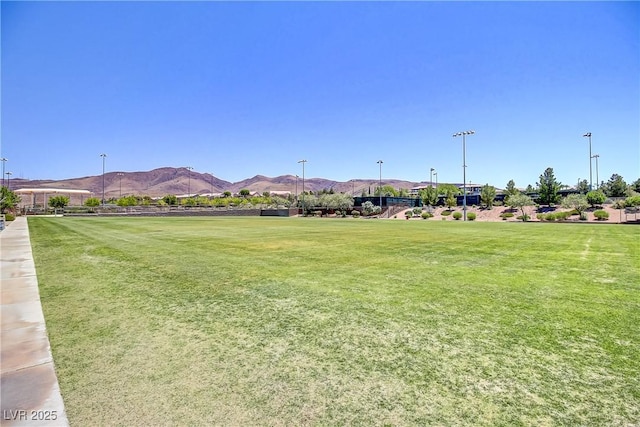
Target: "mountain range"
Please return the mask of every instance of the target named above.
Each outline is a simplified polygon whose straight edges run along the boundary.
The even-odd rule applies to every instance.
[[[302,178],[291,175],[284,175],[276,177],[268,177],[259,175],[234,183],[222,180],[208,173],[200,173],[184,168],[163,167],[149,171],[137,172],[109,172],[102,175],[56,180],[30,180],[18,178],[12,179],[10,185],[12,190],[27,188],[46,188],[88,190],[100,197],[104,188],[106,198],[118,197],[128,195],[145,195],[153,197],[159,197],[169,194],[177,195],[218,194],[227,191],[237,193],[244,188],[254,192],[289,192],[293,194],[302,192]],[[356,179],[345,182],[336,181],[322,178],[305,178],[304,183],[304,191],[320,191],[324,189],[332,189],[336,192],[340,192],[357,195],[374,189],[379,183],[374,179]],[[408,189],[420,185],[427,185],[426,181],[418,183],[394,179],[385,179],[381,184]]]

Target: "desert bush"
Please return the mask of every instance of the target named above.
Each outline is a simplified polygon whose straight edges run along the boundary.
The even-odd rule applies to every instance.
[[[8,213],[6,214],[5,215],[5,221],[9,222],[10,221],[14,221],[15,219],[15,215]]]
[[[595,218],[600,221],[608,220],[609,216],[609,214],[607,211],[603,210],[595,210],[594,213]]]
[[[625,206],[628,207],[633,207],[640,206],[640,195],[634,195],[636,196],[627,197],[625,201]]]
[[[445,211],[442,211],[441,215],[443,216],[447,216],[451,215],[452,211],[447,210],[443,210]]]
[[[421,217],[424,219],[432,218],[433,216],[434,215],[428,212],[422,212]]]
[[[607,198],[605,194],[600,190],[592,190],[594,191],[589,191],[586,195],[586,199],[589,204],[593,207],[597,206],[601,206],[605,202]]]
[[[471,212],[467,214],[467,219],[470,221],[472,221],[476,219],[476,214],[477,213]]]
[[[352,217],[357,218],[359,218],[360,214],[360,212],[356,210],[355,210],[351,211],[351,213]]]
[[[423,210],[419,207],[414,207],[413,210],[413,214],[416,215],[420,215],[422,211]]]
[[[56,196],[50,197],[48,203],[50,207],[58,209],[58,208],[62,209],[68,205],[70,201],[69,197],[61,195],[60,196]]]
[[[580,213],[579,219],[580,221],[584,221],[588,220],[588,217],[586,213],[585,212],[581,212],[583,213]]]
[[[453,218],[456,220],[458,220],[462,218],[462,213],[458,211],[457,211],[453,213]]]
[[[523,214],[525,215],[521,215],[517,217],[518,220],[527,221],[530,219],[529,215],[527,214]]]
[[[501,218],[505,219],[509,218],[514,217],[514,213],[512,212],[505,212],[500,215]]]
[[[96,197],[90,197],[85,201],[84,205],[88,207],[96,207],[100,205],[100,199]]]
[[[566,212],[559,212],[541,213],[537,214],[537,218],[542,221],[551,221],[549,222],[558,221],[563,221],[569,218],[569,216],[573,215],[574,214],[570,211]]]

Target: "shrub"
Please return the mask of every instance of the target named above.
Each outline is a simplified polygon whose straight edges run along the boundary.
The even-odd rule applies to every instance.
[[[628,207],[633,207],[640,206],[640,195],[635,195],[637,196],[633,196],[626,198],[625,202],[625,206]]]
[[[586,213],[585,212],[581,212],[583,213],[580,213],[579,220],[582,221],[586,221],[588,218]]]
[[[15,215],[7,213],[6,215],[5,213],[5,219],[7,222],[12,221],[16,220],[15,219]]]
[[[100,199],[96,197],[91,197],[87,199],[84,204],[88,207],[96,207],[100,205]]]
[[[506,220],[508,218],[510,218],[514,216],[514,213],[512,212],[504,212],[499,216]]]
[[[529,215],[525,214],[523,215],[521,215],[517,217],[518,220],[527,221],[530,219]]]
[[[476,214],[473,212],[471,212],[467,214],[467,219],[470,221],[472,221],[476,219]]]
[[[453,213],[453,218],[456,220],[458,220],[462,218],[462,213],[457,211]]]
[[[432,214],[428,212],[422,212],[421,216],[423,219],[427,219],[433,217],[433,214]]]
[[[375,207],[372,202],[368,201],[367,201],[362,204],[362,214],[365,216],[370,215],[374,213],[374,209]]]
[[[443,216],[447,216],[451,215],[452,212],[448,210],[444,210],[441,214]]]
[[[176,195],[168,194],[169,195],[165,195],[162,199],[166,204],[171,206],[178,205],[178,200]]]
[[[606,201],[606,195],[600,190],[592,190],[594,191],[589,191],[586,195],[587,202],[593,207],[597,205],[600,206]]]
[[[608,220],[609,216],[609,214],[607,211],[603,210],[595,210],[594,213],[595,218],[600,221]]]
[[[422,211],[422,209],[418,207],[414,207],[413,210],[413,214],[416,215],[420,215]]]
[[[353,210],[351,213],[352,217],[355,218],[359,218],[360,214],[360,212],[356,210]]]

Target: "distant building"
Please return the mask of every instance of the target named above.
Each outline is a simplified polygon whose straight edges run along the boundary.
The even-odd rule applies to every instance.
[[[21,196],[21,201],[18,206],[25,208],[29,207],[34,208],[40,207],[45,209],[48,205],[48,201],[49,197],[54,196],[61,195],[69,197],[71,205],[82,205],[87,198],[92,197],[93,193],[87,190],[77,189],[51,188],[22,188],[13,191],[18,195]]]

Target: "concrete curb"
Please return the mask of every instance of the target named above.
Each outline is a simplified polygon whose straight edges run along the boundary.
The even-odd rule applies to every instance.
[[[0,422],[1,426],[69,426],[57,379],[40,300],[36,272],[31,249],[28,226],[26,217],[19,217],[0,233],[0,310],[1,314],[0,333]]]

